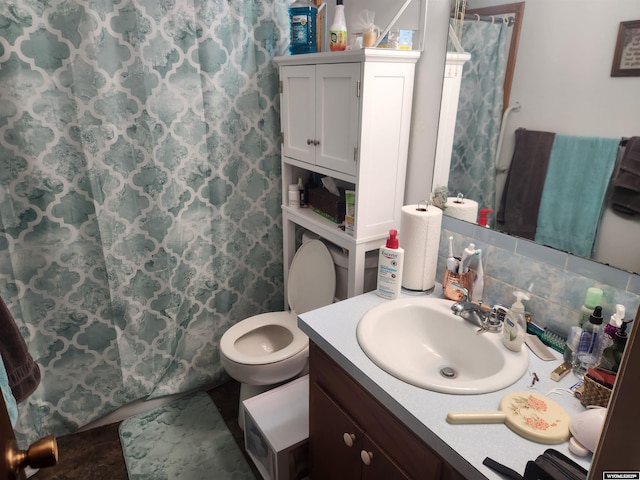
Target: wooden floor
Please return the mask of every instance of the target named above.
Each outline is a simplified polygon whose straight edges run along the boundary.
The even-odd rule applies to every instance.
[[[118,432],[119,422],[106,426],[57,438],[59,453],[59,461],[55,467],[41,470],[30,478],[37,480],[66,480],[77,479],[106,480],[129,480],[126,469]],[[240,384],[232,380],[207,392],[211,397],[240,448],[244,453],[243,434],[237,423]],[[247,461],[251,467],[257,480],[261,478],[251,460],[247,456]]]

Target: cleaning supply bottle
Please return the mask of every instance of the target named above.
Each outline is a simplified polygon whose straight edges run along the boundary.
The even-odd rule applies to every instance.
[[[289,51],[292,55],[296,54],[317,53],[316,23],[318,10],[315,4],[309,0],[297,0],[288,8],[290,23],[290,42]]]
[[[600,288],[592,287],[587,290],[586,298],[583,305],[581,308],[581,313],[579,322],[579,326],[582,327],[587,323],[596,306],[601,305],[603,294],[603,292]]]
[[[581,334],[573,366],[573,371],[576,375],[581,376],[585,374],[588,369],[594,366],[598,363],[599,344],[603,327],[602,306],[596,306],[587,323],[583,325]]]
[[[502,342],[508,349],[516,352],[520,351],[525,338],[526,328],[525,309],[522,300],[527,300],[531,299],[523,292],[515,291],[516,300],[509,310],[504,320],[503,329],[503,335]]]
[[[397,235],[397,230],[393,229],[389,231],[389,237],[386,242],[385,246],[380,247],[379,252],[379,258],[377,284],[377,288],[376,293],[381,297],[388,299],[395,299],[399,297],[401,290],[402,275],[404,254],[404,249],[399,246]]]
[[[335,13],[333,22],[330,28],[329,35],[329,47],[331,51],[345,51],[347,44],[347,27],[345,18],[343,0],[337,0]]]
[[[604,349],[601,358],[599,366],[601,368],[616,373],[619,369],[627,340],[627,336],[626,329],[631,320],[622,322],[621,326],[615,335],[612,345]]]

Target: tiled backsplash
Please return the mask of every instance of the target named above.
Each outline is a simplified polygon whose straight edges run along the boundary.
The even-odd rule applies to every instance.
[[[448,238],[453,235],[454,255],[460,255],[470,242],[481,249],[484,269],[484,290],[483,301],[490,305],[501,304],[509,308],[515,299],[512,292],[519,290],[527,292],[531,299],[523,303],[537,325],[547,326],[555,332],[566,335],[570,326],[578,325],[579,311],[589,287],[596,286],[603,290],[603,315],[606,323],[614,312],[616,303],[626,307],[625,319],[633,319],[640,302],[640,276],[539,245],[527,240],[517,238],[486,228],[444,216],[439,251],[437,280],[442,282],[448,250]]]

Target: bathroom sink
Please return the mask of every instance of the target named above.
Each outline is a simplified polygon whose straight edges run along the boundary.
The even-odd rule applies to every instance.
[[[357,338],[360,346],[373,363],[400,380],[425,389],[452,394],[478,394],[496,391],[507,387],[521,378],[528,368],[529,355],[525,345],[520,352],[513,352],[504,347],[501,340],[502,334],[488,332],[477,334],[478,328],[450,311],[453,302],[443,299],[421,297],[417,298],[403,298],[387,302],[371,309],[362,317],[357,327]]]

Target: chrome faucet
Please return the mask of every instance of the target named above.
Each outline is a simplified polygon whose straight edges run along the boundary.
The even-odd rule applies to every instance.
[[[497,332],[501,331],[502,323],[508,311],[509,310],[501,305],[495,305],[492,307],[488,307],[480,301],[479,303],[469,301],[469,297],[468,290],[461,285],[452,282],[451,287],[462,292],[463,296],[461,300],[453,304],[451,307],[452,312],[475,325],[479,328],[478,333],[489,332]]]

